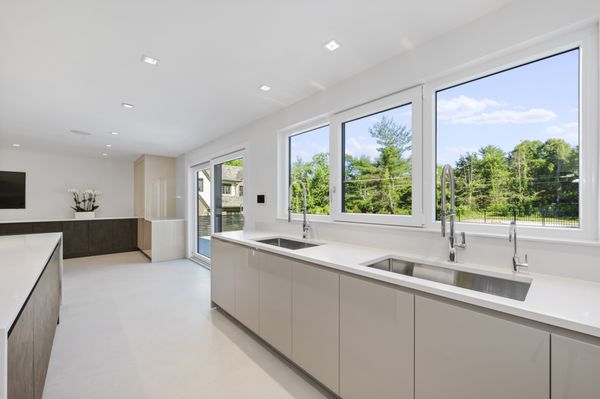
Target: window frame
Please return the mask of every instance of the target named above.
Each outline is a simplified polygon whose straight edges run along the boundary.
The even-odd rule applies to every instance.
[[[331,181],[331,152],[332,148],[331,139],[331,125],[328,117],[322,116],[311,120],[307,122],[295,125],[282,130],[279,133],[280,149],[279,153],[280,157],[278,164],[283,166],[278,172],[278,181],[282,183],[279,188],[278,213],[279,218],[283,218],[287,219],[288,213],[289,190],[291,170],[290,156],[291,148],[291,137],[310,132],[325,127],[329,127],[329,149],[330,171],[330,183]],[[329,192],[330,214],[312,214],[308,213],[311,221],[330,221],[332,208],[331,199],[331,182],[329,188]],[[292,220],[303,220],[303,214],[296,212],[292,212],[291,217]]]
[[[230,183],[222,183],[221,188],[221,194],[225,196],[235,196],[234,184]],[[225,188],[228,187],[228,188],[226,191]]]
[[[579,141],[580,145],[579,154],[580,183],[579,188],[580,228],[519,226],[522,235],[537,238],[583,240],[598,240],[599,204],[598,184],[599,168],[598,157],[593,155],[599,153],[598,126],[597,112],[598,108],[598,25],[564,34],[557,37],[479,62],[425,85],[423,106],[424,124],[423,165],[424,208],[426,228],[440,229],[440,222],[436,220],[436,165],[437,159],[436,92],[525,65],[579,47]],[[483,224],[464,222],[456,222],[457,229],[471,233],[497,235],[506,233],[508,226],[499,224]]]
[[[330,207],[333,220],[338,221],[405,226],[423,226],[422,187],[423,178],[422,163],[422,139],[423,135],[422,122],[422,86],[416,86],[333,115],[331,119],[330,130],[330,190],[332,194],[330,200]],[[343,145],[343,124],[358,119],[403,106],[411,103],[411,121],[412,141],[411,145],[412,177],[412,215],[370,214],[363,214],[343,212],[343,185],[345,156]]]

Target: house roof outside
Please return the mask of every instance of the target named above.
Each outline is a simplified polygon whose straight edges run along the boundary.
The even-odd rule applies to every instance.
[[[237,166],[227,165],[223,165],[222,168],[222,180],[225,181],[239,182],[243,181],[243,167]]]

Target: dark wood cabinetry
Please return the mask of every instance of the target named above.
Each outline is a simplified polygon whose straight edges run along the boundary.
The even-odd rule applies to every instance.
[[[59,318],[60,300],[60,283],[59,260],[59,253],[58,248],[54,253],[31,296],[34,311],[33,330],[34,334],[33,338],[34,342],[34,399],[42,399],[44,386],[45,381],[57,324]]]
[[[7,343],[7,377],[8,399],[42,399],[44,386],[59,313],[61,292],[60,283],[60,251],[58,245],[34,287],[29,297],[16,320],[9,331]]]
[[[0,235],[8,235],[25,234],[29,234],[33,233],[33,223],[5,223],[0,225]]]
[[[8,336],[7,365],[8,399],[34,399],[34,388],[32,383],[34,372],[34,344],[33,337],[34,309],[29,300],[14,324]]]
[[[37,223],[32,223],[33,226],[32,231],[34,233],[47,233],[62,232],[62,222],[35,222]]]
[[[89,254],[92,255],[111,253],[113,249],[113,221],[110,220],[89,221]]]
[[[137,218],[127,218],[123,219],[81,220],[41,222],[9,223],[0,223],[0,235],[8,235],[59,232],[63,232],[63,255],[65,259],[70,258],[133,251],[137,250],[137,237],[138,229]]]
[[[112,221],[113,224],[112,229],[112,247],[114,252],[119,252],[130,251],[137,248],[137,225],[138,227],[137,219],[117,219]]]
[[[63,253],[64,258],[69,258],[85,256],[89,255],[89,223],[86,221],[68,221],[62,223],[64,227],[62,228],[64,245]]]

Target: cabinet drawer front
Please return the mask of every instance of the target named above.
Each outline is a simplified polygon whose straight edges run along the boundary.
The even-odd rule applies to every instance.
[[[247,259],[243,262],[236,264],[235,279],[235,317],[253,332],[258,333],[259,329],[259,272],[260,268],[259,255],[255,250],[246,250]]]
[[[552,382],[552,399],[597,399],[600,395],[600,346],[594,345],[557,335],[552,335],[552,374],[551,378]]]
[[[282,257],[261,253],[260,256],[261,270],[260,275],[260,336],[279,351],[289,358],[292,358],[292,272],[293,262]]]
[[[412,398],[414,394],[414,295],[377,283],[343,275],[340,278],[340,393],[343,398],[351,399],[370,398]]]
[[[339,274],[313,266],[295,262],[293,268],[293,295],[292,304],[293,308],[292,359],[299,365],[333,391],[339,393]]]
[[[231,315],[235,315],[235,272],[236,264],[241,261],[240,251],[246,251],[245,248],[216,239],[211,240],[212,249],[211,274],[211,300]]]
[[[549,333],[513,322],[447,303],[417,296],[415,302],[415,398],[420,399],[507,399],[548,399],[550,382],[550,338]]]

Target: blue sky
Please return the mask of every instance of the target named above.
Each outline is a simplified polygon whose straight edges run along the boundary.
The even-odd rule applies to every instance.
[[[437,138],[438,164],[449,163],[453,165],[461,154],[476,151],[485,145],[492,144],[499,146],[506,152],[512,150],[521,140],[546,140],[553,137],[562,138],[574,146],[578,143],[579,64],[579,50],[572,51],[442,91],[437,93]]]
[[[579,72],[579,50],[574,50],[514,69],[441,91],[437,93],[437,144],[438,164],[450,163],[454,165],[459,156],[468,152],[473,152],[486,145],[491,144],[501,147],[504,151],[510,151],[522,140],[546,140],[553,137],[562,138],[574,146],[578,143]],[[385,115],[410,128],[410,104],[346,123],[346,153],[356,156],[365,155],[374,158],[377,154],[377,144],[367,131],[381,116]],[[292,161],[299,157],[306,161],[310,160],[315,153],[328,152],[329,142],[328,126],[292,137]]]

